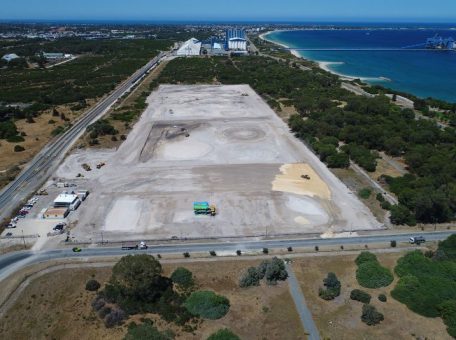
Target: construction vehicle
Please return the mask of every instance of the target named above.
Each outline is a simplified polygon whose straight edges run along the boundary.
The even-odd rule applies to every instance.
[[[97,169],[101,169],[102,167],[106,165],[106,163],[104,162],[102,162],[96,165]]]
[[[196,215],[207,215],[216,216],[217,213],[215,205],[209,205],[209,203],[207,202],[195,202],[193,203],[194,213]]]
[[[310,176],[308,175],[302,175],[301,178],[308,180],[310,180]]]
[[[46,189],[42,189],[38,191],[37,194],[38,195],[43,196],[48,195],[48,191],[47,193]]]
[[[85,164],[82,164],[82,168],[86,171],[88,172],[92,170],[90,166],[90,165],[87,164],[87,163],[83,163]]]
[[[148,247],[144,241],[139,242],[141,243],[131,242],[126,242],[122,244],[122,250],[144,250],[148,249]]]

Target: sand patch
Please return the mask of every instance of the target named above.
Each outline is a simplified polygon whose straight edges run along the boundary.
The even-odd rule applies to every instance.
[[[281,174],[277,175],[275,179],[272,183],[272,191],[278,191],[292,193],[299,195],[303,195],[315,197],[316,196],[323,199],[329,200],[331,197],[331,192],[329,188],[326,184],[308,164],[286,164],[280,167]],[[308,179],[301,177],[303,176],[308,176]]]
[[[302,216],[299,216],[295,218],[294,221],[299,224],[304,225],[310,224],[310,223],[306,218]]]

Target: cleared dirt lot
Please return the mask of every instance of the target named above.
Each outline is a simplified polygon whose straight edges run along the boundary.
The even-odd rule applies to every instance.
[[[177,86],[163,85],[148,98],[149,106],[124,143],[115,151],[80,151],[70,156],[57,172],[58,177],[74,180],[78,173],[83,172],[85,177],[74,182],[91,190],[92,205],[80,209],[72,218],[78,220],[78,226],[73,233],[80,240],[89,239],[103,231],[108,239],[160,239],[174,237],[231,237],[273,235],[337,232],[375,229],[381,227],[370,212],[301,142],[291,135],[288,128],[252,89],[245,85],[221,86]],[[192,206],[193,201],[207,201],[217,206],[219,213],[216,217],[194,216]],[[90,164],[94,170],[85,173],[80,166],[84,163]],[[95,169],[95,165],[102,161],[108,163],[101,170]]]
[[[100,268],[96,269],[79,269],[63,270],[46,275],[38,279],[25,289],[18,301],[0,321],[0,339],[123,339],[130,321],[123,326],[112,329],[106,329],[102,322],[92,310],[90,304],[96,294],[85,291],[85,283],[93,277],[103,283],[110,279],[111,268]],[[278,286],[270,287],[264,285],[247,289],[238,288],[238,279],[241,272],[250,266],[258,265],[259,261],[229,261],[225,262],[187,263],[180,264],[193,272],[199,288],[212,290],[227,297],[230,301],[230,310],[226,316],[219,320],[211,321],[203,321],[194,334],[184,332],[180,327],[160,321],[154,314],[144,316],[156,320],[155,324],[162,330],[171,329],[176,333],[176,339],[205,339],[211,334],[221,328],[229,328],[243,339],[256,339],[287,340],[306,339],[292,299],[288,291],[288,282],[281,282]],[[169,275],[178,265],[164,264],[165,275]],[[139,323],[140,316],[130,318]]]

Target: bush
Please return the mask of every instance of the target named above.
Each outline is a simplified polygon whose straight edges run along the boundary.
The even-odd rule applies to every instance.
[[[92,301],[92,308],[97,312],[102,308],[104,307],[106,303],[104,299],[102,297],[98,296],[97,297],[97,298]]]
[[[393,241],[390,241],[390,246],[394,248],[397,246],[397,242],[395,240],[391,240]]]
[[[368,262],[377,261],[377,259],[376,255],[370,252],[364,251],[360,253],[360,255],[356,258],[355,262],[358,266],[364,263]]]
[[[91,291],[97,291],[101,286],[99,282],[96,280],[92,279],[88,281],[87,282],[85,288],[86,290]]]
[[[213,250],[209,252],[211,256],[216,256],[216,252]]]
[[[384,317],[382,313],[378,312],[374,306],[367,304],[363,305],[361,320],[368,325],[371,326],[375,325],[379,323],[384,320]]]
[[[240,338],[228,329],[221,329],[207,338],[207,340],[240,340]]]
[[[171,280],[176,284],[184,288],[189,288],[193,286],[194,284],[194,280],[192,272],[185,268],[181,267],[178,267],[171,275]]]
[[[327,300],[332,300],[336,298],[336,297],[340,295],[341,285],[341,284],[337,277],[334,273],[330,272],[327,276],[323,281],[325,288],[326,289],[320,288],[319,292],[319,296],[323,299],[329,301]]]
[[[119,309],[115,309],[105,316],[104,321],[105,325],[107,328],[111,328],[122,324],[126,317],[126,313],[123,310]]]
[[[357,280],[360,285],[366,288],[376,288],[385,287],[389,286],[392,282],[394,278],[392,274],[389,269],[383,267],[377,262],[368,262],[360,265],[357,270],[356,275]]]
[[[190,257],[190,253],[189,252],[185,252],[184,254],[183,252],[183,256],[186,258],[189,258]]]
[[[19,145],[15,145],[14,148],[14,152],[21,152],[25,151],[25,148]]]
[[[142,325],[136,325],[135,323],[131,323],[128,328],[127,334],[125,336],[123,340],[171,340],[175,338],[171,335],[164,332],[160,332],[153,324],[151,320],[146,320]]]
[[[350,299],[361,302],[365,304],[369,304],[371,300],[371,295],[366,292],[363,291],[358,289],[353,289],[355,290],[352,290],[350,295]]]
[[[355,261],[358,266],[357,270],[356,275],[357,280],[360,285],[366,288],[376,288],[385,287],[391,284],[394,278],[390,270],[380,265],[375,255],[369,252],[362,252]]]
[[[102,319],[104,319],[107,315],[111,313],[112,309],[110,307],[106,306],[102,308],[98,311],[98,316]]]
[[[265,278],[266,280],[269,285],[273,285],[277,284],[277,281],[283,281],[287,279],[288,278],[288,274],[285,268],[285,265],[283,260],[279,259],[275,256],[268,264],[265,273]]]
[[[287,248],[288,252],[293,252],[293,248],[291,247],[289,247]]]
[[[184,305],[190,313],[196,316],[199,316],[205,319],[216,320],[226,315],[229,310],[230,306],[229,300],[225,297],[218,295],[211,291],[199,291],[191,294],[184,304]]]
[[[259,286],[260,284],[260,276],[258,270],[254,267],[250,267],[241,277],[239,283],[239,287],[244,288],[254,286]]]
[[[263,248],[263,252],[264,254],[268,254],[269,252],[268,248]]]
[[[237,256],[241,256],[242,255],[242,251],[241,250],[237,250],[236,252]]]
[[[317,251],[319,251],[319,246],[315,246],[315,251],[319,252]]]
[[[448,300],[438,306],[441,316],[447,328],[448,333],[454,338],[456,338],[456,300]]]
[[[379,294],[378,299],[379,301],[383,302],[387,302],[387,296],[384,294]]]
[[[360,196],[363,199],[369,199],[372,194],[372,190],[369,188],[364,188],[358,191],[359,198]]]

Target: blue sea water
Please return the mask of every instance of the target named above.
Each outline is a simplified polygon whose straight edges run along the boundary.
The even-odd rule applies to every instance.
[[[436,51],[432,50],[418,51],[403,49],[405,47],[422,43],[428,38],[438,34],[444,37],[453,36],[456,40],[456,30],[450,29],[375,29],[336,30],[332,29],[323,30],[277,31],[268,34],[266,38],[294,49],[340,49],[335,51],[296,51],[303,57],[314,61],[329,62],[328,67],[335,73],[352,77],[360,78],[369,83],[377,84],[397,90],[410,93],[423,98],[432,97],[456,103],[456,51]],[[392,51],[347,51],[342,49],[399,49]]]

